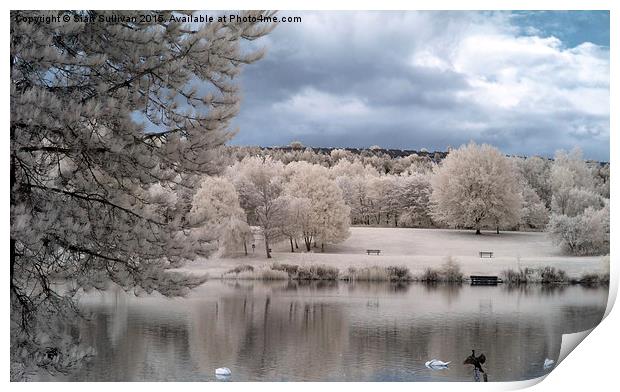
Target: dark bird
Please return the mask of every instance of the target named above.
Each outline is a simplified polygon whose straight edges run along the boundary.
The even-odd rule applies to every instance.
[[[473,365],[474,367],[474,372],[478,371],[484,374],[484,380],[487,381],[487,376],[485,372],[482,367],[482,365],[486,362],[486,358],[484,354],[481,354],[478,356],[475,355],[475,350],[472,350],[472,354],[465,359],[463,363],[466,364]]]
[[[475,350],[472,350],[472,354],[465,359],[464,364],[468,364],[472,365],[480,371],[484,373],[484,370],[483,370],[481,365],[485,363],[486,359],[485,355],[484,354],[480,354],[480,355],[476,357],[475,352]]]

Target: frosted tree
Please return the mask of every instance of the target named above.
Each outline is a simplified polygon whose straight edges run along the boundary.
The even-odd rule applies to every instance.
[[[568,153],[561,151],[557,153],[551,169],[551,177],[552,199],[551,204],[552,216],[546,229],[557,243],[565,249],[569,254],[605,254],[609,252],[609,200],[600,194],[606,194],[605,187],[601,187],[598,168],[590,166],[583,159],[580,150],[576,149]]]
[[[282,234],[281,226],[286,210],[286,203],[281,197],[283,186],[284,165],[280,161],[276,161],[269,157],[247,157],[228,170],[227,175],[231,178],[239,195],[240,205],[246,212],[250,222],[259,225],[264,239],[267,258],[271,258],[271,243],[279,239]]]
[[[571,216],[559,214],[553,214],[547,228],[555,243],[564,248],[568,253],[578,255],[604,255],[609,254],[610,246],[610,226],[609,205],[607,202],[604,207],[600,209],[596,209],[589,207],[581,214],[575,216]]]
[[[360,224],[370,224],[371,202],[369,195],[369,185],[372,179],[380,175],[375,168],[371,166],[366,166],[358,159],[351,161],[344,159],[340,159],[329,171],[329,176],[334,180],[341,190],[346,204],[351,209],[351,219],[353,223]]]
[[[429,175],[415,173],[411,175],[404,175],[399,177],[398,186],[392,192],[391,197],[398,203],[397,208],[400,214],[400,221],[404,226],[428,227],[432,225],[432,221],[430,215],[430,198],[432,191]]]
[[[345,175],[342,175],[335,178],[335,182],[341,191],[346,205],[350,208],[351,220],[353,224],[369,224],[370,213],[369,202],[367,191],[367,180],[365,177],[359,176],[350,177]]]
[[[550,160],[535,156],[524,159],[520,158],[515,158],[515,162],[526,184],[535,191],[539,198],[549,207],[551,203],[551,198],[552,194],[551,189],[550,174],[551,164]]]
[[[375,216],[376,224],[380,225],[383,217],[387,224],[391,216],[397,226],[398,200],[392,195],[397,186],[396,180],[390,174],[378,177],[373,177],[368,180],[367,186],[371,212]]]
[[[83,288],[102,287],[109,280],[128,290],[158,291],[166,295],[180,295],[203,280],[185,277],[165,271],[172,264],[193,257],[202,250],[201,244],[186,237],[187,216],[197,176],[219,171],[218,147],[231,137],[229,124],[238,111],[240,99],[236,78],[243,65],[257,61],[263,54],[240,42],[254,40],[268,33],[274,26],[244,21],[187,25],[170,20],[171,13],[142,11],[150,22],[97,22],[100,11],[12,11],[10,29],[10,175],[11,197],[10,269],[11,333],[11,376],[17,380],[33,364],[57,371],[76,362],[75,340],[62,332],[67,319],[77,315],[72,297]],[[18,18],[68,15],[70,22],[17,23]],[[66,278],[73,282],[70,289],[57,289]],[[88,18],[87,22],[75,22],[76,14]]]
[[[193,235],[197,241],[203,241],[209,244],[214,244],[216,249],[219,249],[221,254],[231,253],[243,246],[245,254],[247,254],[247,241],[251,235],[244,211],[240,206],[236,190],[230,181],[225,178],[217,177],[205,177],[195,195],[190,212],[189,219],[192,227]]]
[[[576,149],[568,153],[563,151],[559,151],[556,156],[550,172],[550,178],[552,194],[551,207],[553,213],[558,214],[574,216],[584,211],[589,205],[602,207],[601,198],[597,195],[596,188],[595,177],[592,170],[583,159],[580,150]]]
[[[302,142],[298,141],[294,141],[289,144],[289,147],[294,150],[300,150],[304,149],[304,146]]]
[[[330,157],[333,164],[335,164],[344,159],[348,160],[352,160],[353,158],[353,154],[346,150],[342,149],[332,149],[330,153]]]
[[[595,180],[595,184],[597,192],[603,197],[609,199],[610,197],[610,167],[609,163],[601,164],[595,162],[595,166],[592,170],[594,174]]]
[[[303,162],[298,162],[287,165],[289,181],[286,186],[286,194],[293,197],[309,199],[310,208],[306,210],[306,215],[302,217],[302,237],[306,246],[306,250],[310,251],[314,243],[320,243],[322,251],[325,244],[330,244],[342,242],[349,236],[350,210],[345,203],[340,189],[333,180],[329,178],[327,169],[317,165],[313,165]]]
[[[312,214],[310,199],[303,197],[295,197],[286,195],[281,197],[281,202],[285,205],[285,210],[283,214],[283,219],[280,225],[280,229],[284,237],[288,238],[292,253],[298,247],[297,243],[297,239],[302,237],[305,228],[308,226],[307,219]]]
[[[526,183],[522,183],[521,190],[523,205],[522,203],[520,225],[530,229],[544,229],[549,220],[549,211],[546,207],[545,204],[539,197],[535,190]]]
[[[341,176],[354,177],[361,176],[376,177],[380,175],[375,168],[371,166],[366,166],[358,159],[351,161],[345,159],[341,159],[330,169],[329,174],[330,178],[336,178]]]
[[[431,174],[435,166],[434,162],[426,156],[420,156],[413,154],[408,157],[410,164],[408,167],[404,168],[403,173],[410,174],[418,173],[421,174]]]
[[[513,164],[497,149],[489,145],[478,145],[470,143],[450,152],[435,171],[431,181],[433,189],[431,200],[433,218],[441,222],[454,226],[472,228],[476,230],[476,234],[480,234],[481,227],[489,226],[495,228],[499,231],[500,226],[508,227],[518,223],[522,203],[516,170]]]

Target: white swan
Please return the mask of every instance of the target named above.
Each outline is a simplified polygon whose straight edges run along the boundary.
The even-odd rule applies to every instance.
[[[451,361],[445,362],[440,360],[434,359],[431,360],[426,362],[425,365],[427,368],[434,369],[440,369],[447,368],[450,362]]]
[[[555,361],[547,358],[546,358],[544,362],[543,367],[545,369],[547,369],[553,366],[554,362]]]
[[[228,368],[225,367],[221,368],[217,368],[215,371],[216,376],[230,376],[231,374],[231,370]]]

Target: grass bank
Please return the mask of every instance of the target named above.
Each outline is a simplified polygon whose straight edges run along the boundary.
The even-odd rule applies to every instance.
[[[427,268],[420,274],[414,274],[405,266],[400,265],[388,266],[350,267],[342,271],[333,266],[320,264],[302,265],[286,263],[274,263],[257,267],[249,264],[239,265],[227,271],[221,275],[221,279],[258,280],[330,281],[367,282],[409,282],[450,283],[462,283],[470,280],[462,271],[460,264],[451,257],[447,257],[438,268]],[[505,269],[500,275],[504,283],[513,285],[533,283],[542,284],[573,284],[596,285],[609,283],[609,274],[601,273],[588,273],[576,278],[569,278],[564,270],[549,266],[539,268]]]

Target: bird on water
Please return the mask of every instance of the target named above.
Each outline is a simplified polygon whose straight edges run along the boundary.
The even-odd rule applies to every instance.
[[[487,375],[482,366],[486,361],[486,357],[483,353],[478,356],[475,355],[475,350],[472,350],[472,354],[465,359],[463,363],[465,364],[469,364],[474,366],[474,370],[475,378],[476,378],[477,371],[483,373],[484,380],[486,383],[487,379]]]

